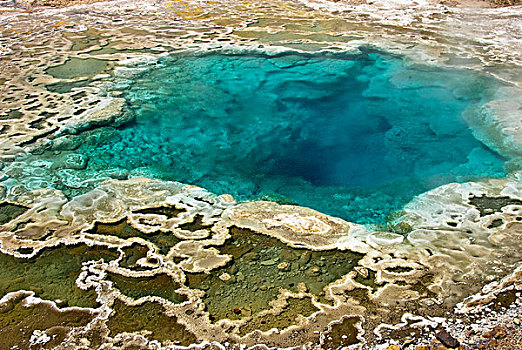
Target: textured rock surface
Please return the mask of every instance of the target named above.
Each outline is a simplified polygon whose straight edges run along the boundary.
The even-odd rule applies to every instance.
[[[121,302],[133,307],[152,308],[147,302],[158,302],[176,320],[197,338],[241,342],[247,344],[275,342],[281,346],[319,341],[322,328],[343,315],[358,315],[364,317],[355,338],[375,343],[379,339],[361,334],[380,334],[387,329],[399,329],[410,324],[394,321],[414,305],[415,318],[431,325],[459,302],[470,296],[466,304],[459,304],[460,310],[478,307],[492,298],[478,293],[485,282],[508,274],[519,261],[518,212],[522,206],[510,204],[492,209],[492,213],[481,217],[478,209],[468,202],[472,196],[521,198],[520,181],[506,180],[445,186],[425,194],[430,200],[421,198],[407,206],[403,218],[413,228],[404,241],[397,234],[372,232],[362,226],[353,225],[306,208],[281,205],[270,202],[235,203],[229,196],[216,196],[196,187],[144,178],[135,178],[125,181],[111,179],[84,195],[67,200],[53,192],[33,194],[22,203],[30,208],[1,226],[2,253],[26,258],[52,255],[49,246],[61,247],[65,244],[87,243],[101,248],[90,253],[93,259],[73,276],[79,289],[94,290],[101,305],[98,310],[115,307],[116,314],[129,312]],[[346,261],[351,253],[353,266],[323,282],[322,276],[334,273],[336,267],[328,267],[333,253]],[[518,271],[499,285],[492,285],[490,295],[495,295],[508,288],[520,288],[520,277]],[[159,233],[177,236],[167,250],[159,251]],[[108,313],[102,313],[92,325],[103,328],[108,316],[109,328],[116,329]],[[274,271],[275,276],[259,282],[263,270]],[[278,274],[288,283],[296,276],[302,276],[293,283],[278,286]],[[272,327],[285,328],[292,324],[298,326],[279,333],[269,331]],[[179,340],[159,334],[151,338],[167,342]],[[504,225],[491,227],[492,218],[502,219]],[[104,256],[103,247],[121,249]],[[205,280],[203,271],[216,276],[216,280]],[[339,327],[331,325],[324,341]],[[117,223],[125,218],[132,231]],[[395,304],[394,316],[384,310]],[[257,262],[260,270],[244,268]],[[252,301],[261,302],[261,295],[268,298],[263,306]],[[459,227],[444,227],[449,222],[456,222]],[[257,327],[266,333],[249,333]],[[66,268],[56,259],[56,269]],[[49,295],[48,287],[43,286],[43,295]],[[238,261],[239,268],[226,264]],[[70,306],[75,301],[64,296]],[[452,196],[442,195],[451,188]],[[114,334],[109,332],[106,339],[113,339]],[[140,254],[136,244],[145,248]],[[175,290],[176,296],[165,294]],[[25,289],[21,280],[19,288]]]

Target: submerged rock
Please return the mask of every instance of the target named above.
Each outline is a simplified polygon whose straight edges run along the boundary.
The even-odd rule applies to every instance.
[[[436,333],[436,338],[445,346],[449,348],[456,348],[460,346],[460,345],[459,341],[451,336],[447,331],[443,330]]]
[[[51,167],[52,170],[65,169],[70,169],[81,170],[86,168],[89,160],[88,156],[81,154],[69,153],[63,156],[59,157],[54,161]]]

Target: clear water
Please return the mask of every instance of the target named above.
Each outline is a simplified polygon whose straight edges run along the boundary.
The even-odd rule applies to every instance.
[[[272,57],[259,54],[237,54],[180,55],[162,59],[157,68],[134,81],[125,96],[136,121],[118,129],[117,136],[94,145],[86,144],[79,150],[90,155],[90,169],[119,166],[131,170],[131,175],[145,175],[199,185],[216,193],[229,193],[241,200],[268,199],[308,206],[323,212],[361,223],[381,223],[388,213],[399,209],[416,195],[445,183],[476,179],[486,176],[503,176],[503,159],[476,140],[461,115],[466,108],[489,100],[498,86],[492,79],[464,70],[407,65],[402,58],[374,52],[366,52],[360,55],[338,54],[319,54],[309,55],[290,53]]]

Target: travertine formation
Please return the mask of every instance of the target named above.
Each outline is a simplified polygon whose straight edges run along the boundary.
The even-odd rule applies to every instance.
[[[503,295],[520,296],[521,278],[522,193],[520,111],[520,83],[516,75],[522,52],[514,15],[522,9],[477,10],[472,14],[439,6],[418,5],[407,17],[382,8],[368,14],[368,7],[345,7],[324,2],[163,1],[138,3],[114,2],[52,10],[8,8],[1,14],[0,79],[0,267],[0,322],[26,322],[26,333],[13,326],[0,327],[9,344],[81,349],[174,348],[196,344],[201,348],[246,346],[332,348],[387,345],[409,333],[445,326],[449,312],[466,321]],[[449,184],[419,196],[400,212],[391,214],[388,226],[370,229],[302,207],[263,202],[237,203],[230,195],[214,195],[201,188],[122,173],[122,169],[109,169],[103,174],[80,173],[89,161],[71,151],[78,147],[77,134],[110,138],[110,128],[128,121],[121,92],[136,75],[153,68],[158,57],[177,50],[325,50],[354,50],[369,43],[393,52],[408,53],[414,61],[479,68],[488,64],[492,74],[504,80],[513,98],[483,106],[477,137],[510,160],[510,176],[477,183]]]
[[[519,262],[520,223],[522,206],[522,187],[517,175],[511,179],[444,186],[425,194],[410,204],[394,222],[397,227],[408,227],[409,233],[377,232],[321,214],[310,209],[265,202],[237,203],[229,196],[215,196],[200,188],[144,178],[107,181],[88,193],[68,200],[57,191],[31,191],[10,206],[24,206],[26,210],[1,226],[3,253],[25,259],[46,269],[46,251],[57,249],[63,254],[89,254],[71,281],[77,286],[69,289],[45,285],[37,289],[37,293],[55,298],[69,306],[90,306],[98,315],[89,325],[108,333],[104,341],[115,342],[111,309],[131,313],[148,305],[154,310],[163,310],[184,336],[163,337],[151,330],[151,338],[167,344],[178,341],[187,346],[186,334],[192,334],[188,339],[251,344],[260,343],[275,344],[281,347],[317,343],[323,331],[334,329],[329,323],[350,315],[362,318],[358,328],[364,329],[367,341],[376,341],[382,330],[401,323],[402,314],[411,313],[431,326],[440,323],[440,316],[460,302],[459,310],[465,311],[488,302],[504,290],[520,288],[519,272],[513,272]],[[498,281],[467,302],[465,298],[481,291],[482,286],[493,279]],[[96,303],[87,302],[81,294],[95,290]],[[71,265],[55,257],[56,270],[66,269]],[[335,265],[345,268],[329,280],[319,276],[336,273]],[[34,284],[21,280],[19,288],[33,290]],[[276,271],[272,279],[257,282],[271,271]],[[76,337],[91,339],[83,331]],[[124,320],[116,322],[121,332]],[[85,245],[100,249],[79,249]],[[213,286],[220,283],[218,294]],[[274,299],[262,302],[268,295]],[[295,278],[294,285],[287,283]]]

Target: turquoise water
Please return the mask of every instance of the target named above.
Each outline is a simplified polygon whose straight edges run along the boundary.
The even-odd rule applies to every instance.
[[[79,150],[90,155],[89,168],[94,169],[118,166],[131,170],[132,175],[144,175],[198,185],[216,193],[229,193],[241,200],[268,199],[308,206],[323,212],[361,223],[382,223],[387,214],[400,208],[418,194],[447,182],[472,180],[487,176],[503,176],[503,159],[474,138],[460,114],[468,107],[488,101],[498,86],[494,80],[465,70],[446,69],[406,64],[402,58],[375,52],[365,52],[359,55],[341,54],[301,54],[289,53],[271,57],[260,54],[236,54],[178,55],[160,59],[156,68],[135,80],[125,94],[130,110],[136,117],[135,121],[118,129],[116,138],[83,145]]]

